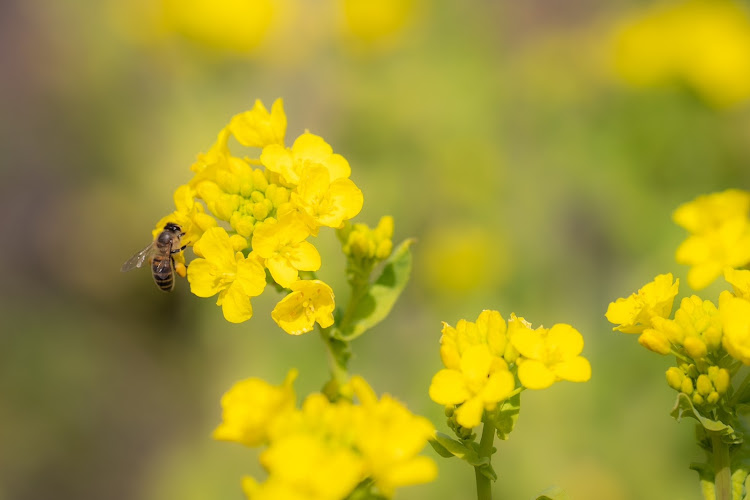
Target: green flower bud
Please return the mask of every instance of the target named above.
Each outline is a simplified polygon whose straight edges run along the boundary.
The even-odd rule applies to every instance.
[[[697,393],[694,393],[692,397],[693,404],[697,406],[703,405],[705,402],[704,397]]]

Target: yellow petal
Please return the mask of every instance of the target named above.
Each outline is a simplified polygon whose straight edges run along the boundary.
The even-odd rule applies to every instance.
[[[546,341],[548,349],[554,352],[562,360],[571,358],[576,356],[582,352],[584,345],[584,341],[582,335],[574,328],[570,325],[566,324],[556,324],[549,330]]]
[[[484,409],[483,402],[478,398],[472,398],[461,405],[455,412],[457,422],[462,426],[468,428],[472,428],[478,426],[481,422]]]
[[[578,356],[570,360],[554,365],[553,370],[556,376],[561,379],[573,382],[585,382],[589,380],[591,376],[591,367],[588,360],[580,356]]]
[[[429,390],[430,398],[435,402],[443,405],[460,404],[471,396],[467,388],[462,374],[456,370],[442,369],[433,378]]]
[[[221,305],[223,314],[226,320],[232,323],[240,323],[248,320],[252,317],[253,311],[251,304],[250,297],[242,291],[242,289],[236,282],[220,293],[217,305]]]
[[[288,260],[280,256],[275,256],[266,260],[266,266],[269,270],[275,282],[287,289],[298,277],[298,270],[290,264]]]
[[[481,392],[480,397],[486,404],[491,403],[496,403],[507,398],[514,389],[515,387],[515,381],[513,376],[508,370],[501,370],[490,375],[485,386]]]
[[[523,386],[529,389],[543,389],[552,385],[555,381],[555,375],[544,363],[534,360],[525,360],[518,366],[518,376],[520,381]]]
[[[192,261],[188,267],[187,272],[188,279],[191,288],[191,292],[196,296],[205,298],[213,296],[224,287],[220,280],[220,273],[218,273],[216,265],[202,258],[197,258]]]

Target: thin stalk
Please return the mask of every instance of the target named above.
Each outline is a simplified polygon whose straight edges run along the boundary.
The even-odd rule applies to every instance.
[[[340,388],[348,382],[349,378],[346,360],[344,357],[339,354],[339,352],[334,345],[334,342],[341,342],[334,339],[330,336],[328,329],[319,329],[320,335],[326,348],[327,358],[332,379],[336,384]]]
[[[490,461],[492,455],[494,439],[495,427],[493,423],[488,419],[484,419],[483,429],[479,447],[479,457],[487,457]],[[475,474],[477,489],[477,500],[492,500],[492,481],[482,473],[479,467],[475,467]]]
[[[729,445],[722,440],[719,432],[710,432],[714,465],[715,480],[714,484],[715,488],[716,500],[732,500],[731,468],[730,463]]]

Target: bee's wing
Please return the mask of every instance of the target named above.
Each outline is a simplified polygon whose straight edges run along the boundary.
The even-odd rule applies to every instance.
[[[142,250],[134,255],[127,261],[122,265],[121,270],[122,272],[126,272],[132,270],[132,269],[141,267],[146,260],[150,257],[155,249],[154,243],[152,242],[146,247]]]

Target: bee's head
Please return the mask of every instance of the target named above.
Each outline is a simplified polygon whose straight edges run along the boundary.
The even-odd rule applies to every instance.
[[[173,232],[180,234],[185,234],[182,231],[181,226],[175,223],[169,222],[165,224],[164,229],[168,231]]]

